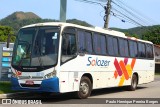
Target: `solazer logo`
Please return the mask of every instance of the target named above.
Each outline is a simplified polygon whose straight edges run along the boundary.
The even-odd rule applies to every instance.
[[[117,58],[115,58],[114,63],[114,65],[116,69],[114,72],[114,76],[116,80],[118,76],[121,77],[119,84],[119,86],[123,86],[125,80],[129,80],[131,78],[132,74],[136,61],[137,60],[133,58],[130,64],[128,64],[128,60],[130,60],[128,58],[124,58],[124,60],[121,60],[118,62]]]
[[[110,61],[96,58],[88,57],[88,62],[87,66],[109,66],[110,62]]]

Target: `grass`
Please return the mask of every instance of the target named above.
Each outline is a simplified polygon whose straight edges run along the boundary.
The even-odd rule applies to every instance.
[[[12,91],[11,88],[11,83],[9,82],[0,82],[0,94],[10,93],[14,93],[16,91]]]
[[[160,77],[160,71],[159,73],[155,73],[155,75],[159,75]]]

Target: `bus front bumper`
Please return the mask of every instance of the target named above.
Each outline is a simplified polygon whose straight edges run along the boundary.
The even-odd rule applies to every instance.
[[[14,90],[18,91],[19,90],[30,91],[45,92],[57,92],[55,93],[59,92],[59,81],[58,77],[50,78],[51,79],[42,80],[41,84],[40,85],[39,83],[40,87],[22,87],[19,82],[17,78],[12,77],[11,80],[12,86],[12,90]]]

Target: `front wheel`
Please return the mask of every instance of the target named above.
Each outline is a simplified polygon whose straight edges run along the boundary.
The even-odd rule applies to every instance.
[[[131,81],[131,85],[129,87],[128,85],[128,90],[133,91],[135,91],[137,87],[138,83],[138,78],[134,73]]]
[[[76,93],[78,98],[83,99],[84,99],[90,96],[92,88],[92,85],[90,79],[88,77],[84,76],[85,77],[82,77],[80,82],[79,91]]]

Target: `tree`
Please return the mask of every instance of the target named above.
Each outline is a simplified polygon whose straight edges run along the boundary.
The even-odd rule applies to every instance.
[[[8,26],[0,26],[0,42],[6,42],[8,38],[8,35],[11,35],[11,40],[9,41],[14,42],[16,37],[15,38],[14,33],[13,28],[12,28]]]
[[[156,28],[151,29],[143,34],[142,37],[142,39],[150,41],[154,43],[155,44],[160,44],[160,27],[156,27]]]

